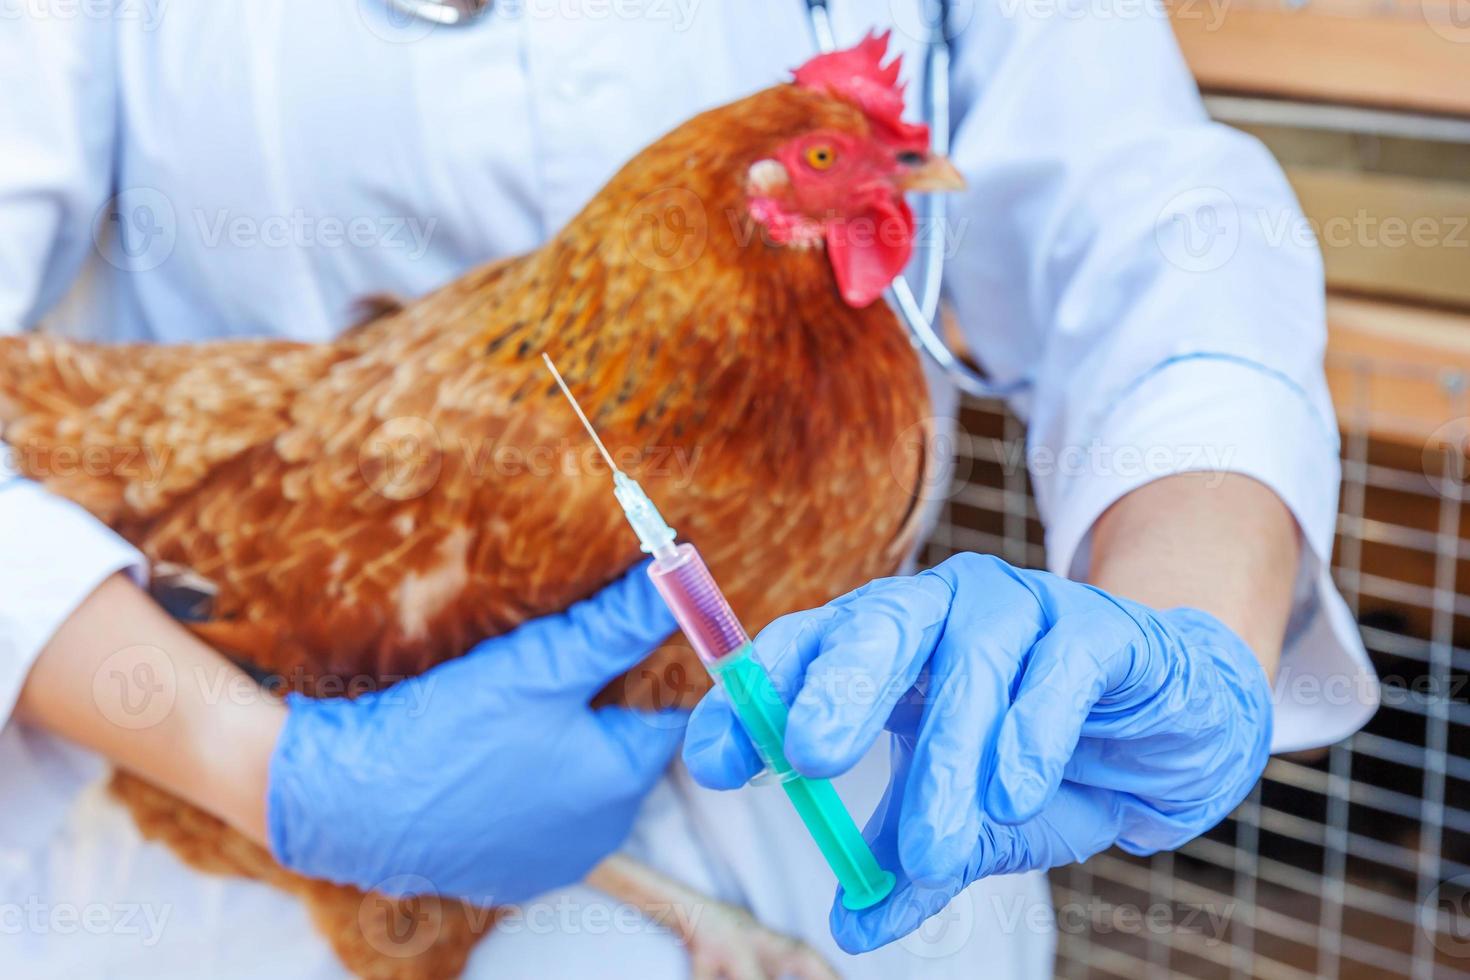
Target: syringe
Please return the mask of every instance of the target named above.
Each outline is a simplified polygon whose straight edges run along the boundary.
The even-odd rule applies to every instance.
[[[798,773],[783,754],[788,710],[763,665],[755,658],[752,643],[695,547],[689,543],[675,544],[676,532],[665,522],[643,489],[617,466],[548,355],[542,353],[545,363],[613,473],[614,494],[645,551],[653,556],[649,576],[711,676],[725,690],[739,720],[766,765],[774,773],[842,887],[842,905],[853,911],[877,905],[894,888],[895,876],[880,866],[829,779],[810,779]]]

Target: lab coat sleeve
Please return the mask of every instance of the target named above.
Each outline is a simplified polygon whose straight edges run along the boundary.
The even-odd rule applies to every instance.
[[[1017,385],[1013,405],[1028,421],[1027,461],[1046,531],[1048,563],[1058,574],[1085,575],[1091,528],[1107,506],[1146,482],[1185,471],[1226,471],[1249,475],[1274,490],[1296,517],[1306,546],[1278,689],[1275,749],[1296,749],[1341,739],[1361,725],[1376,706],[1377,686],[1355,630],[1326,570],[1334,539],[1339,471],[1336,425],[1323,371],[1325,340],[1324,286],[1320,255],[1283,173],[1259,141],[1208,119],[1164,13],[1152,6],[1129,7],[1135,17],[1101,16],[1095,6],[1061,0],[1052,5],[978,5],[956,42],[954,159],[971,184],[946,231],[953,257],[946,278],[950,299],[977,355],[998,381]],[[1335,698],[1300,693],[1303,671],[1340,692]]]
[[[31,327],[68,287],[92,245],[92,222],[109,197],[115,120],[110,19],[95,5],[82,4],[62,15],[58,9],[7,17],[0,37],[0,121],[0,303],[0,332],[14,332]],[[145,565],[139,553],[84,510],[16,474],[25,447],[0,443],[0,598],[0,723],[9,718],[33,660],[67,616],[109,575],[125,569],[141,581]]]

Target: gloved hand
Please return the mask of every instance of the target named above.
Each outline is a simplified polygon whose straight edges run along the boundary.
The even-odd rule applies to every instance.
[[[1218,823],[1248,794],[1267,762],[1272,720],[1271,692],[1264,671],[1246,645],[1216,618],[1189,608],[1160,613],[1048,573],[1015,569],[997,558],[961,554],[918,576],[878,580],[824,607],[784,617],[759,635],[755,648],[791,706],[784,749],[793,766],[808,776],[835,776],[857,763],[886,726],[893,734],[893,772],[886,795],[866,828],[879,862],[899,876],[894,894],[875,907],[854,914],[834,902],[830,925],[839,945],[851,952],[866,951],[908,934],[978,877],[1051,867],[1084,859],[1114,844],[1139,855],[1177,846]],[[739,787],[762,766],[721,693],[715,690],[697,706],[687,731],[684,760],[697,780],[713,788]]]
[[[289,714],[271,760],[268,791],[269,847],[283,866],[309,876],[395,893],[430,891],[483,904],[515,902],[578,879],[623,842],[644,796],[664,770],[682,736],[683,716],[644,714],[619,708],[589,709],[588,701],[604,684],[638,662],[676,627],[641,566],[596,596],[480,645],[462,657],[379,692],[350,700],[289,697]]]

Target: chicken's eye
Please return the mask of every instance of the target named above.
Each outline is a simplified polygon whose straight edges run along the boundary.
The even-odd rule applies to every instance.
[[[810,147],[805,151],[805,159],[808,165],[817,170],[825,170],[831,167],[835,161],[836,155],[835,150],[828,144],[818,144]]]

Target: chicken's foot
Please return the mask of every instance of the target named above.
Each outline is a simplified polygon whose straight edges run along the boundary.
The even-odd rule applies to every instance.
[[[837,980],[838,975],[814,949],[797,939],[774,932],[759,923],[748,911],[700,894],[626,855],[614,854],[590,871],[586,883],[639,909],[650,921],[674,933],[690,950],[693,980],[776,980],[781,977],[802,980]]]

